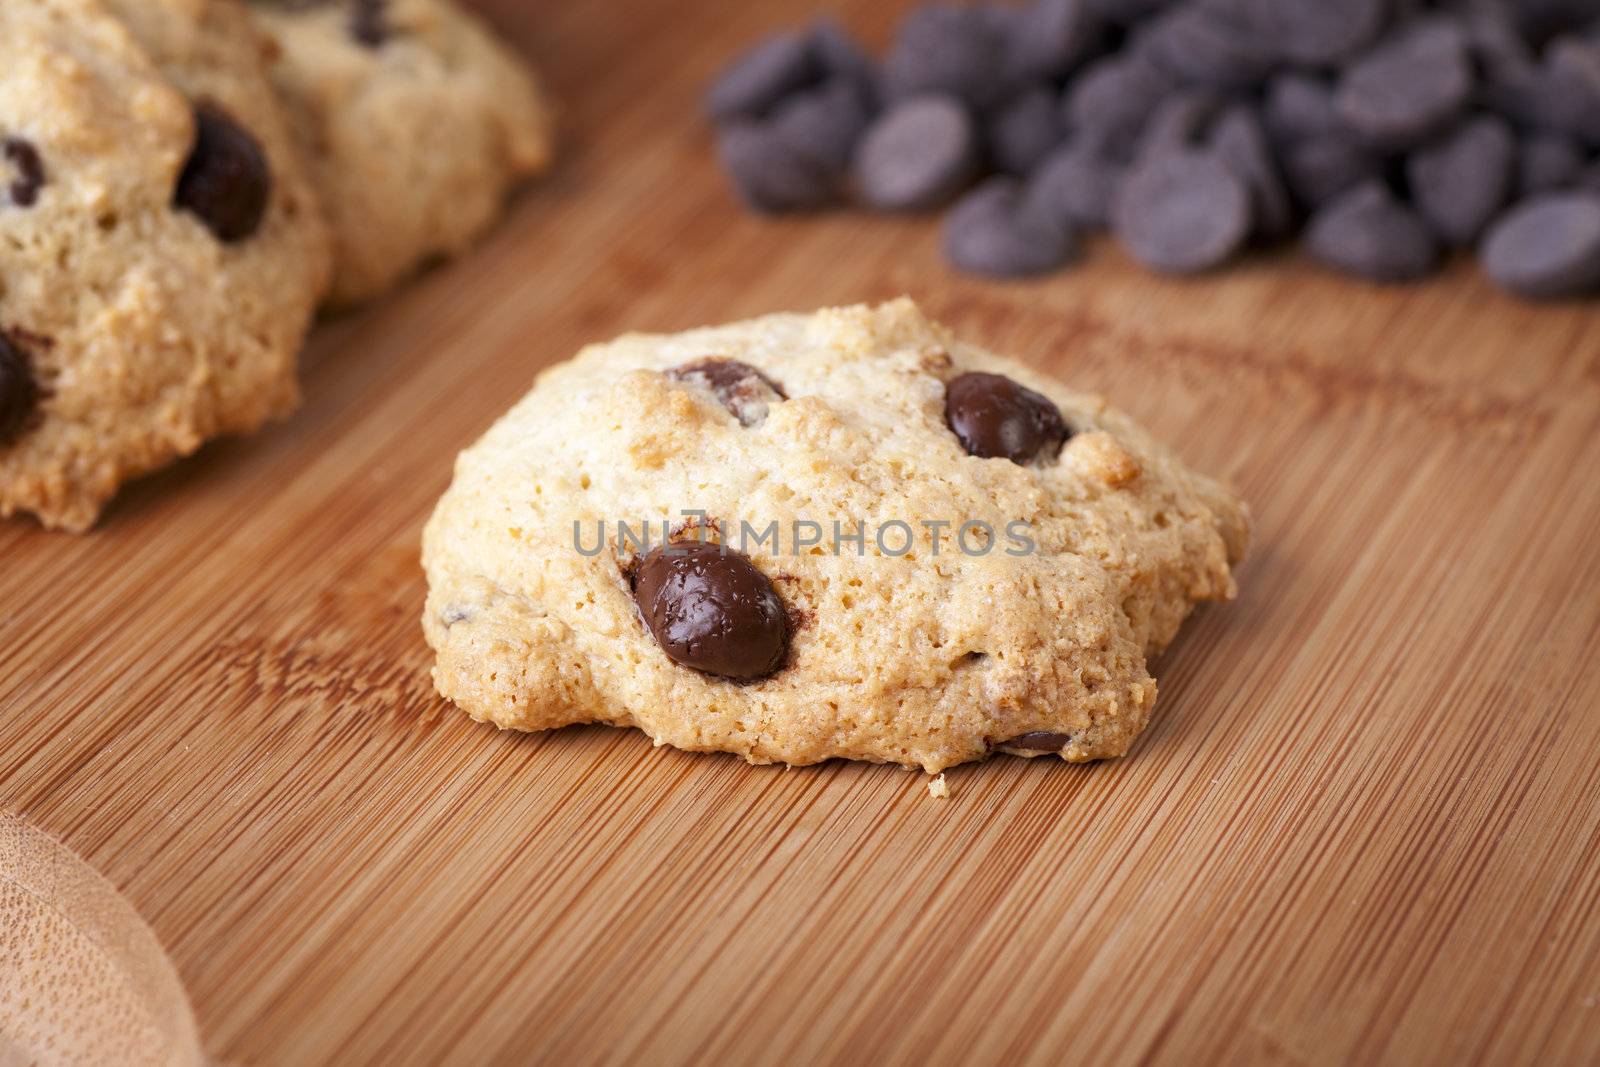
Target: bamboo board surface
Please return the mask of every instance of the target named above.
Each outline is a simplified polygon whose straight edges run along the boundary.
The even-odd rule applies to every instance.
[[[306,409],[254,440],[226,442],[127,491],[94,535],[77,540],[14,521],[0,529],[0,803],[65,839],[125,892],[172,951],[211,1051],[235,1063],[729,1062],[1594,1063],[1600,1058],[1600,314],[1592,304],[1534,308],[1495,295],[1466,267],[1419,289],[1377,290],[1330,278],[1292,256],[1262,258],[1210,280],[1182,283],[1148,277],[1107,246],[1079,273],[1003,287],[947,273],[927,221],[852,217],[760,222],[733,209],[695,115],[699,86],[736,47],[816,5],[675,0],[542,4],[495,0],[490,14],[543,64],[566,109],[566,159],[479,254],[429,275],[390,302],[322,326],[308,354]],[[420,616],[419,532],[454,459],[547,364],[627,329],[673,330],[770,311],[889,298],[905,291],[970,338],[1041,364],[1129,410],[1197,467],[1229,478],[1254,506],[1258,533],[1238,603],[1201,612],[1156,669],[1162,692],[1153,724],[1128,760],[1093,766],[1001,759],[950,772],[951,801],[930,800],[920,774],[857,764],[790,770],[654,749],[642,734],[590,727],[519,737],[472,724],[432,694]],[[854,0],[829,7],[879,41],[899,6]]]

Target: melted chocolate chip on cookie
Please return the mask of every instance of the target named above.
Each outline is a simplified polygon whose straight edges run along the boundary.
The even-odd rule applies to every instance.
[[[370,48],[378,48],[388,40],[392,32],[388,19],[388,0],[355,0],[349,24],[352,39]]]
[[[1025,387],[1005,376],[980,372],[968,372],[954,379],[947,385],[946,418],[949,426],[969,454],[983,458],[1005,457],[1021,466],[1041,458],[1053,458],[1071,433],[1056,405],[1046,397]]]
[[[26,352],[5,335],[0,333],[0,448],[12,444],[25,430],[38,403],[41,393]]]
[[[1073,740],[1072,735],[1046,731],[1033,731],[1000,743],[997,747],[1032,752],[1058,752]]]
[[[266,156],[256,139],[221,109],[206,102],[195,106],[196,138],[191,154],[181,174],[175,196],[176,206],[194,213],[221,242],[234,243],[249,238],[260,228],[271,194],[271,172]]]
[[[14,171],[15,177],[8,188],[10,200],[15,206],[30,207],[36,203],[39,191],[46,184],[46,175],[41,158],[35,146],[29,141],[16,137],[7,137],[0,145],[0,150]]]
[[[679,366],[668,371],[667,375],[670,379],[701,385],[711,390],[722,405],[747,428],[764,420],[772,403],[788,399],[787,395],[779,384],[755,367],[736,360],[720,358],[707,358]]]
[[[632,575],[633,592],[644,622],[667,655],[676,663],[715,676],[750,682],[770,675],[781,667],[787,655],[789,627],[784,604],[769,580],[746,557],[709,542],[692,541],[657,548],[637,562]]]

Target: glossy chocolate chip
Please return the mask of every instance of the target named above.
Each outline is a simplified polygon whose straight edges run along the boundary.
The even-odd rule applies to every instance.
[[[350,18],[349,29],[353,39],[370,48],[381,47],[390,37],[392,32],[388,19],[388,0],[355,0]]]
[[[712,675],[746,681],[767,677],[782,667],[788,648],[788,622],[784,604],[767,577],[744,556],[709,542],[682,542],[655,549],[638,562],[632,577],[634,596],[645,623],[662,649],[675,663]]]
[[[1048,398],[1004,376],[985,372],[970,372],[960,375],[947,385],[946,410],[947,423],[968,453],[981,458],[1004,457],[1022,466],[1038,458],[1053,458],[1071,433],[1056,405]]]
[[[196,143],[179,179],[175,197],[176,206],[194,213],[219,240],[229,244],[247,239],[257,231],[265,214],[271,193],[271,169],[257,140],[218,107],[203,103],[195,107]]]
[[[737,360],[717,358],[708,358],[676,367],[666,372],[669,378],[703,386],[711,390],[721,404],[745,426],[750,427],[764,421],[772,404],[787,399],[787,395],[779,384],[755,367]]]
[[[36,203],[39,191],[46,182],[46,175],[40,155],[32,143],[18,137],[6,137],[0,149],[16,175],[8,188],[10,200],[16,206],[29,207]]]
[[[1032,752],[1058,752],[1073,741],[1072,735],[1063,733],[1044,731],[1033,731],[1002,742],[997,747]]]
[[[27,354],[5,335],[0,334],[0,447],[8,446],[20,436],[27,426],[40,398],[40,391]]]

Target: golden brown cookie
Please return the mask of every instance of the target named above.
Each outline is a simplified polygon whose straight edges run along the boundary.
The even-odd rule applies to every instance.
[[[1247,509],[1217,483],[1194,473],[1100,398],[1075,393],[1019,363],[959,342],[905,301],[781,316],[670,336],[631,336],[588,349],[543,374],[534,389],[458,461],[455,480],[426,529],[423,558],[430,586],[424,621],[439,690],[478,720],[530,731],[589,721],[640,727],[662,745],[736,753],[754,762],[810,763],[834,757],[901,763],[935,771],[998,751],[1086,760],[1124,754],[1145,724],[1157,691],[1146,667],[1197,602],[1234,596],[1232,566],[1246,550]]]

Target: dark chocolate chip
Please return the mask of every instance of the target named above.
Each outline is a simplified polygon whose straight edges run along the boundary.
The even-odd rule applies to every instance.
[[[1094,13],[1107,21],[1120,26],[1131,25],[1156,13],[1170,4],[1173,0],[1086,0],[1086,6]]]
[[[1334,101],[1341,117],[1355,132],[1373,144],[1388,149],[1403,149],[1419,144],[1450,124],[1462,112],[1473,92],[1473,72],[1468,61],[1465,36],[1459,25],[1444,19],[1432,19],[1419,22],[1391,37],[1346,69],[1339,80]]]
[[[676,367],[667,372],[668,378],[702,386],[711,390],[725,409],[735,416],[743,426],[750,427],[764,421],[772,404],[786,400],[787,396],[782,387],[759,369],[737,360],[718,358],[708,358]]]
[[[1013,78],[1029,81],[1059,79],[1070,72],[1099,46],[1103,36],[1103,21],[1085,0],[1034,0],[1008,25],[1005,57],[1008,70]]]
[[[39,191],[46,182],[46,173],[39,153],[33,143],[18,137],[7,137],[0,146],[5,158],[15,172],[15,176],[8,189],[10,199],[13,204],[20,207],[30,207],[36,203]]]
[[[1364,182],[1379,179],[1384,173],[1383,162],[1365,146],[1345,135],[1331,134],[1306,139],[1289,146],[1280,154],[1284,175],[1297,200],[1308,210],[1318,209]]]
[[[1588,163],[1581,169],[1573,183],[1574,188],[1583,191],[1594,193],[1600,193],[1600,159]]]
[[[1583,154],[1574,140],[1564,135],[1536,132],[1525,137],[1520,147],[1517,164],[1517,196],[1526,197],[1570,187],[1578,180],[1584,165]]]
[[[370,48],[380,48],[393,34],[388,18],[388,0],[354,0],[349,26],[352,39]]]
[[[715,676],[745,681],[768,677],[783,665],[788,649],[789,626],[783,602],[770,581],[747,557],[708,542],[692,541],[656,548],[637,563],[632,575],[633,592],[643,620],[664,652],[676,663]]]
[[[1485,96],[1494,108],[1523,127],[1574,136],[1590,147],[1600,146],[1600,43],[1575,37],[1564,37],[1551,42],[1541,63],[1528,56],[1510,56],[1489,67]]]
[[[777,105],[767,123],[773,135],[798,152],[820,163],[833,174],[842,178],[848,170],[855,148],[871,118],[870,105],[860,84],[854,80],[840,76],[813,88],[796,93]]]
[[[1591,146],[1600,146],[1600,43],[1569,37],[1552,42],[1547,52],[1545,64],[1549,96],[1540,102],[1552,106],[1539,118],[1538,125],[1571,134]]]
[[[822,18],[812,28],[812,48],[823,79],[844,79],[856,85],[861,92],[861,98],[871,109],[876,107],[881,96],[880,77],[878,66],[856,39],[836,21],[830,18]]]
[[[10,446],[27,428],[42,395],[36,379],[27,353],[4,334],[0,334],[0,447]]]
[[[1314,137],[1348,133],[1334,103],[1333,87],[1323,80],[1308,74],[1289,72],[1274,77],[1269,84],[1263,108],[1263,122],[1274,141],[1280,148]]]
[[[1005,278],[1038,275],[1055,270],[1074,256],[1077,250],[1074,231],[1057,217],[1040,209],[1025,197],[1020,180],[996,175],[967,194],[948,214],[943,225],[943,248],[948,261],[961,270],[988,277]]]
[[[1291,200],[1259,119],[1250,105],[1238,104],[1229,109],[1214,125],[1210,139],[1213,152],[1245,182],[1250,192],[1256,231],[1268,241],[1283,239],[1293,230],[1297,220]]]
[[[935,5],[913,9],[903,20],[882,65],[885,90],[890,100],[899,100],[931,93],[947,94],[978,108],[992,103],[1004,89],[1003,64],[1006,41],[1000,25],[980,9]]]
[[[1547,68],[1529,58],[1523,61],[1509,62],[1489,69],[1482,95],[1492,108],[1525,129],[1566,133],[1563,113],[1566,105],[1558,96],[1558,91]]]
[[[1438,245],[1432,233],[1419,217],[1401,202],[1380,182],[1372,181],[1350,190],[1317,212],[1310,220],[1304,239],[1307,251],[1318,260],[1341,271],[1376,282],[1397,282],[1417,279],[1431,273],[1438,264]]]
[[[974,121],[965,107],[953,97],[942,95],[917,96],[894,105],[869,128],[857,149],[854,168],[859,193],[868,205],[884,210],[923,210],[941,205],[968,183],[977,169],[979,156]]]
[[[1027,195],[1030,203],[1066,228],[1103,229],[1108,225],[1112,201],[1124,175],[1124,167],[1103,157],[1100,153],[1078,143],[1071,143],[1061,148],[1042,163],[1029,180]]]
[[[741,199],[751,210],[762,213],[814,210],[837,203],[840,198],[840,179],[825,162],[790,144],[782,133],[769,124],[752,120],[732,123],[722,128],[717,138],[717,150],[722,167]]]
[[[1145,125],[1153,113],[1174,87],[1170,76],[1136,52],[1102,58],[1090,64],[1068,88],[1065,98],[1068,126],[1074,136],[1091,143],[1116,157],[1127,158],[1138,145]]]
[[[1026,13],[1024,8],[993,3],[987,3],[976,6],[975,14],[983,20],[991,32],[997,36],[1001,46],[1001,63],[1000,76],[1006,81],[1002,89],[1009,90],[1018,72],[1011,66],[1008,48],[1010,43],[1020,32],[1020,27]]]
[[[704,108],[716,122],[760,116],[788,94],[810,83],[816,77],[817,61],[811,36],[800,31],[775,35],[747,51],[719,75],[707,92]]]
[[[1144,158],[1131,170],[1113,205],[1113,229],[1134,257],[1151,269],[1171,273],[1192,273],[1216,267],[1236,254],[1253,230],[1247,185],[1212,153],[1171,149]]]
[[[1274,59],[1247,24],[1233,18],[1221,7],[1201,3],[1177,5],[1141,27],[1135,37],[1134,46],[1182,84],[1221,90],[1242,90],[1255,87],[1269,70]]]
[[[1495,116],[1480,116],[1469,121],[1443,139],[1413,153],[1406,161],[1406,173],[1411,197],[1418,210],[1444,241],[1455,246],[1471,246],[1498,212],[1511,194],[1516,145],[1510,126]]]
[[[1385,25],[1389,12],[1389,0],[1251,0],[1246,9],[1250,20],[1262,40],[1271,42],[1278,56],[1289,62],[1311,66],[1328,66],[1348,59],[1375,41]]]
[[[1058,752],[1074,741],[1073,735],[1063,733],[1044,731],[1033,731],[1001,742],[994,747],[1005,749],[1014,749],[1029,752]]]
[[[196,141],[179,179],[174,204],[195,214],[219,240],[231,244],[248,238],[256,232],[264,217],[271,194],[271,175],[268,161],[255,138],[218,107],[204,102],[195,107]]]
[[[1541,41],[1561,33],[1574,30],[1595,18],[1594,0],[1511,0],[1503,6],[1509,9],[1508,14],[1515,19],[1518,31],[1530,40]]]
[[[991,111],[985,124],[990,161],[1000,170],[1009,174],[1020,175],[1030,173],[1063,139],[1057,92],[1045,86],[1037,85],[1023,91]]]
[[[1537,299],[1555,299],[1585,294],[1600,288],[1600,194],[1588,192],[1551,193],[1529,200],[1509,211],[1492,226],[1485,239],[1482,254],[1484,269],[1497,284],[1514,294]]]
[[[1054,458],[1071,433],[1057,406],[1048,398],[1004,376],[985,372],[969,372],[959,376],[947,384],[946,421],[968,454],[982,458],[1006,458],[1021,466],[1041,458]]]
[[[1220,99],[1208,90],[1182,90],[1169,95],[1150,116],[1140,138],[1138,157],[1143,158],[1165,151],[1198,147],[1205,141],[1221,107]]]
[[[1466,37],[1470,56],[1477,67],[1491,82],[1533,65],[1536,54],[1511,21],[1507,12],[1492,3],[1481,3],[1459,14]]]

